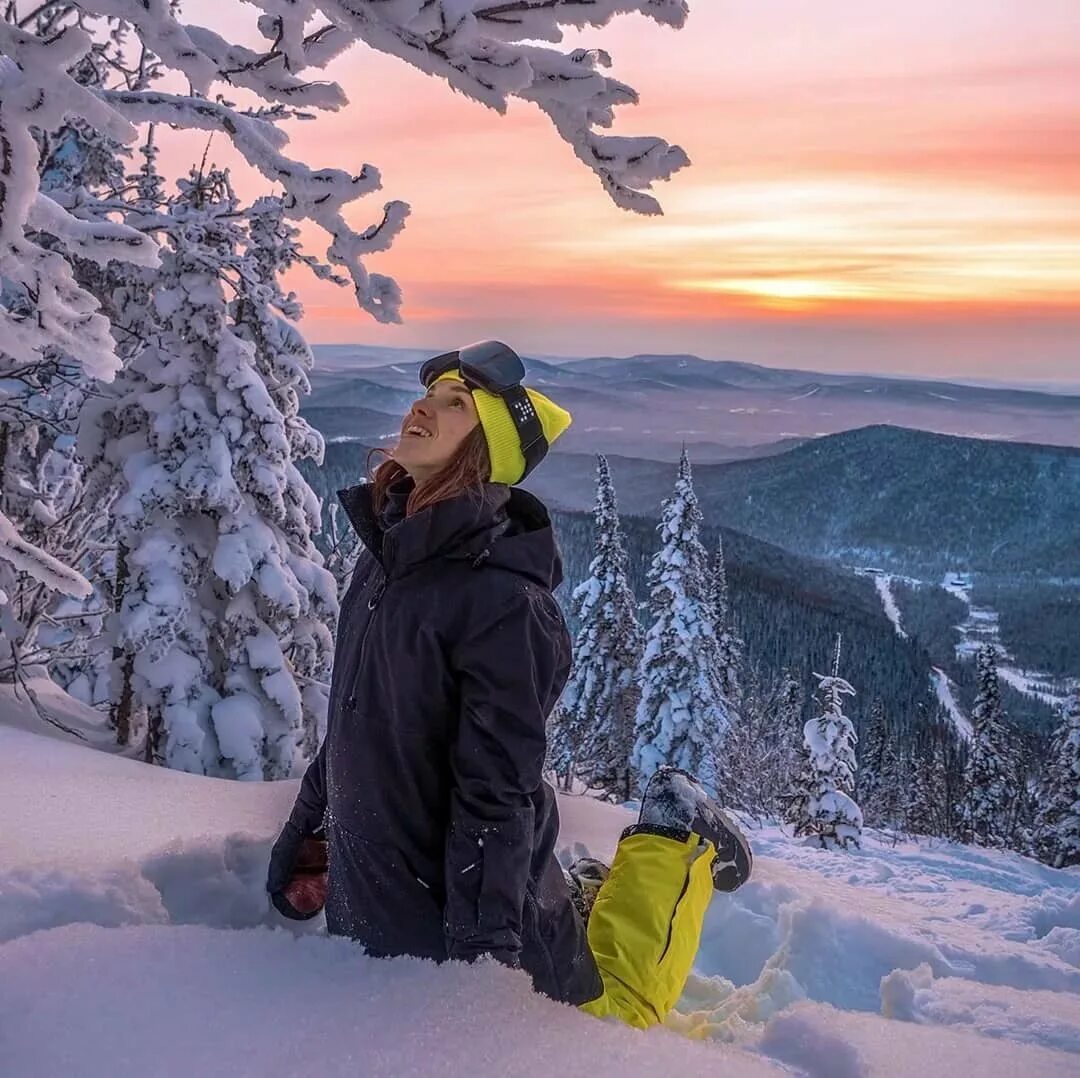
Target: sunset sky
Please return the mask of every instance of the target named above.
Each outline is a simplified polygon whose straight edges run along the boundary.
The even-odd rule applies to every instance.
[[[642,104],[620,112],[619,133],[660,135],[685,147],[693,164],[656,189],[666,216],[646,219],[618,210],[538,111],[517,102],[503,118],[396,60],[358,47],[328,70],[350,96],[349,108],[296,127],[291,152],[315,164],[354,168],[368,160],[383,172],[384,192],[352,204],[349,218],[362,227],[378,218],[384,197],[408,201],[413,213],[391,252],[371,258],[368,268],[395,276],[405,292],[404,325],[380,327],[352,306],[349,293],[299,276],[292,282],[306,303],[305,333],[313,341],[446,348],[478,337],[501,336],[525,352],[571,355],[690,351],[703,356],[828,369],[1080,382],[1080,2],[1076,0],[918,0],[872,4],[841,0],[692,0],[687,28],[675,32],[633,15],[566,41],[608,49],[614,75],[639,90]],[[188,17],[214,24],[212,16],[195,8]]]

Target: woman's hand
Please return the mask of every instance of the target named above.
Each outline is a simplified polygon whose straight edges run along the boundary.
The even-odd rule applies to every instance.
[[[286,825],[271,851],[266,887],[275,908],[285,917],[296,920],[307,920],[317,915],[325,905],[328,873],[327,843],[323,837],[315,835],[304,836],[297,826],[290,821]]]

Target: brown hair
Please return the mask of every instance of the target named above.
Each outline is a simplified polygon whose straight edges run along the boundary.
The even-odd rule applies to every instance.
[[[424,483],[417,485],[410,494],[406,506],[406,515],[410,516],[440,501],[471,491],[478,495],[482,486],[491,476],[491,462],[483,427],[478,423],[474,430],[467,436],[446,466]],[[372,485],[373,506],[377,514],[381,513],[387,502],[389,488],[408,474],[404,467],[389,457],[385,450],[373,449],[368,456],[369,481]],[[374,454],[382,454],[386,459],[375,467],[370,463]]]

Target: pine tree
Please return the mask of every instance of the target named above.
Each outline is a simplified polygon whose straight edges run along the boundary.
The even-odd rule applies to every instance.
[[[979,683],[978,692],[971,716],[973,729],[966,780],[965,831],[969,841],[988,846],[1006,845],[1009,815],[1013,797],[1014,760],[1005,723],[1005,712],[1001,701],[996,652],[993,644],[981,647],[976,656]]]
[[[228,307],[237,337],[252,344],[256,378],[264,384],[269,399],[251,413],[263,432],[272,427],[275,433],[255,448],[248,461],[238,457],[236,468],[246,476],[274,472],[270,483],[248,482],[261,519],[276,533],[274,540],[298,588],[299,605],[275,617],[265,611],[266,597],[262,616],[273,627],[282,646],[281,657],[274,660],[296,683],[302,699],[303,759],[312,759],[325,733],[328,691],[338,607],[336,586],[312,540],[321,525],[321,504],[298,470],[297,462],[308,459],[320,465],[324,454],[324,440],[299,413],[301,397],[311,392],[308,374],[314,363],[313,353],[295,326],[304,313],[294,294],[282,291],[281,278],[298,264],[330,271],[299,250],[299,230],[287,222],[282,198],[266,196],[257,200],[245,214],[246,230],[240,255],[246,271],[236,275],[236,297]],[[241,664],[246,644],[242,634],[234,638],[235,664]],[[278,423],[286,441],[279,442]],[[247,625],[248,632],[262,627]]]
[[[816,675],[821,715],[807,721],[804,727],[804,737],[808,753],[810,774],[809,797],[804,816],[797,824],[797,834],[814,835],[823,847],[839,847],[859,846],[863,815],[853,799],[856,781],[856,736],[853,724],[843,711],[843,698],[856,695],[850,683],[839,676],[840,640],[838,636],[832,676]]]
[[[924,738],[915,745],[908,760],[906,788],[903,809],[905,830],[912,834],[926,836],[939,834],[938,816],[936,805],[938,794],[934,763],[934,748],[931,742]]]
[[[803,762],[798,750],[802,742],[802,723],[803,694],[798,682],[786,670],[776,682],[767,684],[760,670],[754,667],[746,674],[741,692],[741,709],[733,715],[723,746],[720,786],[720,795],[724,804],[761,819],[778,817],[786,812],[792,788]]]
[[[877,826],[888,828],[896,828],[901,824],[903,812],[903,788],[898,733],[886,724],[884,736],[884,746],[880,759],[876,790],[876,807],[875,811]]]
[[[647,215],[661,212],[649,189],[689,163],[683,150],[661,139],[609,134],[616,106],[634,99],[633,90],[601,72],[608,59],[603,49],[566,51],[541,43],[562,41],[566,26],[603,25],[612,17],[611,6],[528,5],[509,21],[504,10],[440,0],[418,5],[361,4],[347,16],[311,25],[312,8],[257,1],[242,47],[209,29],[185,25],[178,5],[117,0],[103,18],[76,4],[39,6],[26,16],[9,4],[0,20],[0,55],[3,59],[3,213],[0,222],[0,413],[12,380],[37,377],[41,369],[68,362],[89,379],[111,380],[123,364],[122,342],[131,327],[114,318],[107,281],[112,262],[157,269],[163,255],[149,233],[128,222],[116,158],[144,125],[219,133],[250,168],[270,184],[281,184],[289,218],[310,221],[328,234],[327,259],[351,285],[358,306],[380,322],[400,321],[401,293],[395,281],[365,268],[366,255],[385,250],[403,227],[410,208],[398,201],[383,203],[369,227],[353,228],[345,219],[349,204],[382,188],[374,167],[316,169],[285,155],[284,121],[342,107],[347,101],[339,85],[303,74],[329,62],[356,40],[393,54],[502,113],[514,96],[541,110],[619,208]],[[28,631],[12,605],[20,588],[86,598],[94,589],[76,566],[28,539],[17,520],[0,510],[0,591],[4,596],[0,648],[17,667]],[[686,20],[685,4],[635,0],[626,6],[677,28]],[[116,578],[127,579],[129,551],[117,550]],[[147,90],[157,75],[170,76],[169,94]],[[241,108],[227,100],[239,86],[250,105]],[[11,427],[15,409],[8,408],[0,427]],[[95,184],[109,190],[105,200],[91,189]]]
[[[733,622],[722,541],[718,536],[714,550],[710,575],[712,608],[717,644],[720,684],[733,718],[738,713],[741,696],[741,673],[743,662],[743,645],[735,631]]]
[[[905,799],[904,784],[901,777],[898,733],[887,720],[883,701],[878,696],[872,705],[864,736],[859,740],[859,763],[857,775],[857,801],[863,811],[865,823],[886,828],[899,826],[904,815]]]
[[[1040,859],[1057,868],[1066,868],[1080,864],[1080,692],[1072,695],[1061,707],[1061,718],[1054,734],[1036,822],[1035,849]]]
[[[580,732],[572,726],[571,720],[558,702],[547,719],[546,728],[546,742],[547,748],[545,764],[545,770],[554,774],[558,787],[569,792],[573,785],[573,778],[581,740]]]
[[[292,457],[318,451],[320,443],[297,413],[311,354],[281,314],[292,313],[277,288],[276,275],[286,264],[287,236],[265,223],[266,206],[248,226],[224,172],[192,175],[168,210],[169,245],[155,289],[153,336],[113,386],[114,402],[100,417],[98,455],[112,467],[121,491],[113,509],[127,576],[117,618],[117,643],[130,657],[133,693],[148,715],[147,757],[180,769],[250,779],[288,777],[313,753],[320,737],[337,589],[310,542],[319,504],[296,470]],[[238,298],[226,303],[225,284]]]
[[[693,488],[689,458],[683,449],[674,495],[665,501],[659,528],[661,543],[649,569],[651,627],[647,631],[641,669],[641,698],[636,717],[636,738],[632,761],[642,787],[660,764],[671,764],[695,773],[704,784],[715,789],[717,748],[727,731],[730,718],[718,675],[719,667],[709,584],[708,560],[700,540],[701,514]]]
[[[889,741],[884,705],[880,697],[876,697],[872,704],[864,732],[859,741],[857,784],[857,799],[864,812],[865,822],[876,825],[880,822],[877,804],[881,788],[886,748]]]
[[[15,355],[31,326],[39,330],[50,326],[49,289],[36,291],[14,271],[31,268],[21,264],[0,279],[0,317],[14,322],[0,347],[0,510],[11,528],[0,527],[14,541],[18,559],[0,560],[0,588],[7,596],[0,624],[0,680],[24,680],[25,673],[49,671],[65,688],[81,678],[81,692],[94,701],[99,680],[93,655],[103,601],[90,584],[108,556],[101,506],[83,495],[83,471],[72,444],[78,410],[93,388],[92,371],[60,345],[61,335],[31,357]],[[86,231],[100,237],[96,226],[107,218],[106,201],[123,182],[122,146],[79,116],[55,130],[36,125],[29,132],[36,147],[37,183],[46,206],[75,207]],[[102,89],[106,73],[123,66],[119,31],[115,26],[110,36],[71,67],[70,76],[80,88]],[[52,38],[74,23],[73,8],[43,5],[21,21],[12,5],[4,13],[7,20],[33,26],[35,37]],[[25,237],[42,261],[63,276],[64,238],[51,232],[48,212]],[[85,253],[70,254],[76,282],[105,272],[91,243]],[[19,113],[17,88],[7,100],[5,125]],[[5,180],[5,209],[17,213],[8,176]]]
[[[598,456],[597,495],[595,510],[595,551],[588,577],[573,592],[574,615],[580,627],[574,644],[574,667],[560,702],[557,736],[559,764],[567,774],[576,768],[587,781],[625,800],[631,796],[630,759],[634,744],[634,722],[640,695],[637,682],[643,644],[634,601],[627,579],[627,557],[618,519],[616,498],[606,457]]]

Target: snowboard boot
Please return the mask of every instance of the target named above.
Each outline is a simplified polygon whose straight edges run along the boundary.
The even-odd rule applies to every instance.
[[[603,862],[590,857],[579,858],[564,871],[571,893],[572,900],[583,921],[587,925],[597,894],[609,875],[610,867]]]
[[[712,843],[716,851],[712,866],[713,883],[716,890],[724,892],[734,891],[749,879],[752,869],[752,852],[746,837],[736,823],[688,772],[669,766],[661,766],[650,779],[642,800],[638,827],[684,839],[688,831]]]

